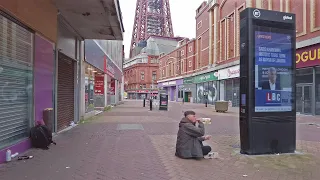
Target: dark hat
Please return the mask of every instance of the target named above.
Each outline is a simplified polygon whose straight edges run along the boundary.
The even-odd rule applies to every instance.
[[[184,112],[184,115],[185,117],[189,115],[193,115],[197,114],[193,111],[188,111]]]

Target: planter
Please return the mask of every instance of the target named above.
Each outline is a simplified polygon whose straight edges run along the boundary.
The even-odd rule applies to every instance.
[[[218,101],[216,102],[215,103],[215,108],[216,112],[224,112],[228,111],[228,101]]]

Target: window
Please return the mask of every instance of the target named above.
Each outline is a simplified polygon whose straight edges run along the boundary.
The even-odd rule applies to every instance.
[[[141,80],[144,80],[145,79],[145,75],[144,72],[141,72]]]
[[[181,56],[185,55],[184,54],[184,50],[181,51]]]
[[[142,89],[146,89],[146,84],[142,84]]]
[[[197,25],[197,29],[200,29],[202,26],[202,21],[200,21]]]
[[[168,70],[169,70],[168,75],[171,76],[171,63],[169,63]]]
[[[156,80],[157,78],[157,76],[156,71],[153,71],[152,74],[152,80]]]
[[[163,68],[162,72],[162,76],[165,77],[165,72]]]
[[[184,70],[184,61],[182,59],[181,64],[181,71],[183,74]]]
[[[189,47],[189,52],[192,52],[192,46]]]
[[[189,61],[189,67],[192,67],[192,61]]]

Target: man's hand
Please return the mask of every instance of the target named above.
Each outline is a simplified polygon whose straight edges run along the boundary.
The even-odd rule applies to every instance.
[[[210,140],[211,138],[211,136],[209,135],[205,135],[204,137],[203,135],[204,140]]]

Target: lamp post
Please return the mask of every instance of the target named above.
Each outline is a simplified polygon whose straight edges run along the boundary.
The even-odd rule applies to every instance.
[[[204,92],[205,103],[205,107],[207,107],[207,103],[208,91],[206,89]]]

